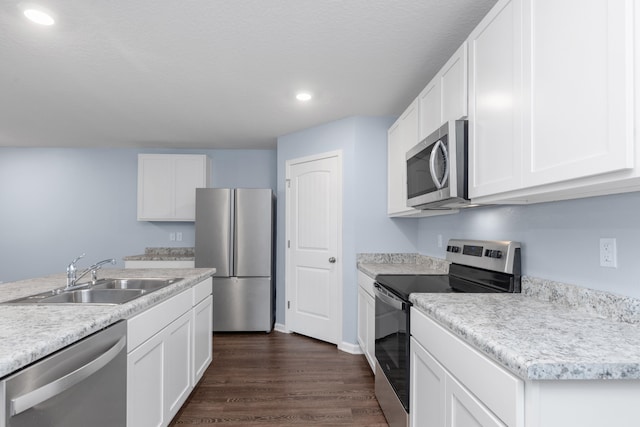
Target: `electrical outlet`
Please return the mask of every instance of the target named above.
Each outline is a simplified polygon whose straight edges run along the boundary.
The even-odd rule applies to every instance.
[[[443,246],[443,236],[440,234],[438,234],[437,237],[437,244],[438,248],[442,248]]]
[[[176,240],[178,241],[182,241],[182,232],[177,232],[176,235]]]
[[[176,239],[176,234],[172,232],[169,235],[169,240],[171,241],[175,241]]]
[[[600,266],[602,267],[617,268],[617,261],[616,238],[600,238]]]

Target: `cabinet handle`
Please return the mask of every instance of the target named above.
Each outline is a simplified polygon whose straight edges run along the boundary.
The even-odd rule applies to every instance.
[[[334,257],[330,257],[328,261],[330,262],[328,263],[334,263],[336,262],[336,258]]]

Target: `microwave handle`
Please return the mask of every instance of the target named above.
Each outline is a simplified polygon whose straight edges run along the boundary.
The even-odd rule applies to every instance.
[[[449,173],[449,163],[448,154],[446,148],[440,139],[435,145],[430,154],[430,165],[429,170],[434,183],[439,190],[444,187],[448,179]],[[435,167],[436,153],[441,147],[443,154],[445,162],[445,172],[441,182],[435,174]]]

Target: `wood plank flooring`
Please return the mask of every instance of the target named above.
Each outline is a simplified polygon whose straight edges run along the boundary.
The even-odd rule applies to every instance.
[[[191,425],[268,426],[349,426],[388,427],[374,394],[374,378],[364,356],[345,353],[337,350],[336,346],[295,334],[274,332],[270,333],[226,333],[214,335],[214,359],[201,381],[170,426]]]

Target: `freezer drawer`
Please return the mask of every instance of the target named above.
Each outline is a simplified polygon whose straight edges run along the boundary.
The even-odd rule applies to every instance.
[[[274,318],[274,295],[271,277],[233,278],[217,278],[213,277],[213,295],[214,307],[213,330],[219,332],[244,331],[261,331],[270,332],[273,326]]]

